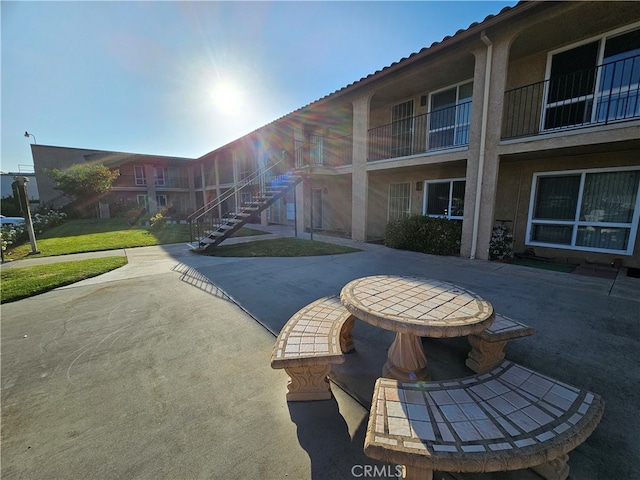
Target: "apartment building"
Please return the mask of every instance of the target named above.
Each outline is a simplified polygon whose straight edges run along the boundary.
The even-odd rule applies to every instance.
[[[162,210],[166,210],[177,216],[186,217],[188,213],[194,210],[195,200],[193,177],[194,159],[96,150],[31,144],[34,166],[39,188],[41,205],[57,209],[72,201],[56,188],[53,179],[47,174],[47,170],[55,169],[64,170],[72,165],[98,163],[118,172],[119,176],[114,181],[110,199],[112,209],[122,205],[138,204],[153,213]]]
[[[387,222],[414,214],[441,216],[462,222],[462,256],[487,260],[492,231],[501,222],[513,231],[515,253],[533,249],[537,255],[640,267],[640,246],[637,240],[640,208],[640,2],[523,2],[475,24],[283,117],[250,134],[194,160],[182,159],[166,163],[186,172],[179,201],[166,199],[188,212],[214,204],[220,217],[251,197],[258,187],[248,180],[254,172],[274,167],[279,172],[295,169],[305,177],[290,195],[263,214],[263,221],[294,223],[299,228],[341,233],[361,242],[382,239]],[[155,186],[139,193],[129,186],[127,193],[155,198],[160,190],[155,162],[127,161],[120,173]],[[37,151],[43,146],[32,146],[38,174]],[[218,198],[226,194],[223,206]]]

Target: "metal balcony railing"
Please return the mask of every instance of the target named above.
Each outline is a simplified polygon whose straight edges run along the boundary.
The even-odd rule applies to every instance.
[[[189,188],[189,182],[187,177],[180,177],[166,176],[163,178],[152,179],[149,183],[149,179],[133,176],[135,175],[119,175],[114,181],[112,185],[114,187],[143,187],[145,188],[149,185],[155,185],[156,189],[169,188]]]
[[[325,136],[314,134],[308,134],[305,141],[299,140],[295,140],[295,162],[297,168],[302,168],[308,166],[320,166],[335,167],[351,165],[353,152],[353,139],[352,135],[337,136]]]
[[[399,120],[386,125],[376,127],[369,130],[369,149],[368,160],[372,161],[406,156],[469,145],[469,137],[472,101],[467,101],[449,107],[438,109],[428,113]]]
[[[556,77],[505,92],[502,138],[507,139],[555,132],[564,130],[636,119],[640,118],[640,56],[635,56],[604,64],[594,68]]]

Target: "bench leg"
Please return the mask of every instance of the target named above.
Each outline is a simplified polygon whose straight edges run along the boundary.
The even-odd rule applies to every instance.
[[[466,365],[472,370],[477,373],[481,373],[490,370],[505,358],[504,348],[508,341],[488,342],[475,335],[469,335],[468,340],[472,348],[466,361]]]
[[[433,470],[426,468],[414,466],[403,466],[403,480],[433,480]]]
[[[565,480],[569,477],[568,455],[566,454],[554,460],[537,466],[532,467],[532,469],[546,480]]]
[[[355,316],[350,316],[344,323],[341,330],[340,335],[340,341],[341,351],[344,353],[352,353],[355,349],[355,348],[351,331],[354,326],[355,322]]]
[[[288,390],[286,397],[287,401],[301,401],[324,400],[332,398],[329,381],[327,377],[331,369],[331,364],[321,364],[309,366],[285,368],[286,373],[289,375]]]

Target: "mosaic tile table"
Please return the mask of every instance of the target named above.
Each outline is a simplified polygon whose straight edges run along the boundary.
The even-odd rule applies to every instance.
[[[438,382],[401,382],[385,378],[378,379],[374,391],[364,448],[366,455],[375,459],[405,466],[405,479],[432,479],[433,471],[452,472],[492,472],[532,468],[545,479],[564,480],[569,475],[568,453],[588,438],[600,421],[604,410],[604,402],[598,395],[563,383],[508,361],[504,361],[489,372],[457,380]]]
[[[357,279],[349,283],[342,289],[340,297],[343,304],[355,317],[373,325],[396,332],[396,337],[388,352],[388,359],[383,369],[382,376],[404,381],[421,380],[428,379],[427,362],[420,337],[457,337],[478,333],[490,326],[494,319],[493,306],[478,295],[462,288],[445,282],[412,276],[379,275]]]

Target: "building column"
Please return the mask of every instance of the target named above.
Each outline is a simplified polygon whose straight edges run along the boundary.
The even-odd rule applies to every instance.
[[[155,171],[153,165],[146,164],[144,165],[145,171],[145,175],[147,186],[147,191],[148,213],[154,214],[157,213],[158,209],[156,198]]]
[[[297,232],[305,232],[305,220],[306,216],[305,203],[305,182],[304,180],[295,186],[295,227]],[[304,129],[301,122],[296,122],[292,125],[293,143],[293,161],[295,166],[297,167],[300,165],[296,165],[296,140],[300,141],[304,141]]]
[[[366,241],[367,236],[368,192],[368,175],[367,168],[369,112],[371,95],[368,95],[353,101],[353,148],[352,171],[352,223],[351,227],[352,233],[352,239],[358,241]]]
[[[500,141],[503,117],[503,106],[507,75],[510,45],[514,34],[495,39],[486,37],[483,32],[482,39],[486,47],[474,52],[476,63],[474,78],[474,122],[478,122],[473,132],[478,136],[471,141],[467,167],[465,197],[465,210],[461,251],[463,256],[485,260],[489,258],[489,245],[493,228],[499,166],[498,146]]]

